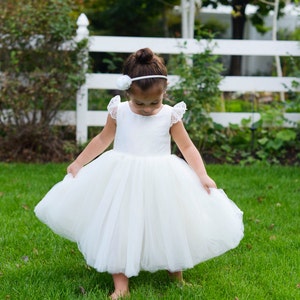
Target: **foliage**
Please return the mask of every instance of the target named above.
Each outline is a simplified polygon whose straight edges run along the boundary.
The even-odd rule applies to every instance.
[[[63,146],[60,137],[55,133],[55,129],[50,126],[56,116],[57,112],[70,102],[75,101],[77,89],[83,82],[85,76],[84,71],[80,63],[85,53],[86,41],[70,43],[75,34],[75,20],[70,17],[72,6],[72,1],[53,0],[49,1],[21,0],[23,1],[4,1],[1,6],[0,26],[1,30],[0,39],[0,69],[2,73],[0,80],[0,130],[2,147],[6,149],[6,156],[1,158],[16,158],[21,155],[30,156],[40,156],[49,155],[54,157],[58,156]],[[69,50],[65,49],[68,43]]]
[[[171,101],[179,102],[180,100],[184,100],[187,105],[187,111],[185,115],[184,122],[192,140],[199,149],[203,149],[208,140],[211,142],[216,140],[216,136],[211,134],[213,123],[208,114],[220,99],[220,95],[219,84],[222,78],[221,73],[223,69],[223,65],[218,60],[218,56],[212,54],[212,47],[214,47],[208,38],[208,43],[205,50],[196,54],[191,55],[181,54],[173,58],[169,63],[169,70],[176,75],[180,75],[180,79],[178,83],[168,91],[168,95]]]
[[[285,119],[284,112],[288,109],[296,108],[297,99],[292,99],[292,92],[290,92],[291,101],[284,103],[277,103],[275,100],[273,105],[260,105],[261,120],[256,123],[252,123],[251,119],[241,121],[243,125],[230,124],[229,127],[225,127],[212,121],[207,113],[212,112],[220,100],[220,92],[218,87],[221,79],[222,66],[218,61],[218,57],[211,54],[209,40],[209,36],[205,36],[208,40],[208,47],[204,52],[191,56],[182,54],[172,59],[169,63],[171,72],[180,76],[181,80],[169,92],[170,99],[178,103],[181,99],[186,102],[188,109],[185,115],[184,121],[191,138],[204,157],[207,162],[212,162],[249,164],[258,161],[275,164],[293,164],[300,165],[300,156],[297,154],[300,150],[300,125],[294,124],[297,128],[284,128]],[[299,70],[295,65],[293,76],[297,77]],[[294,93],[295,97],[299,97],[299,93]],[[205,30],[202,34],[208,34]]]
[[[300,167],[269,167],[264,164],[257,164],[252,166],[208,165],[207,171],[244,212],[245,236],[238,247],[221,256],[198,265],[184,272],[184,278],[188,284],[180,288],[170,282],[165,271],[153,273],[143,272],[130,280],[131,296],[132,300],[183,299],[249,299],[253,300],[298,299],[299,293],[299,272],[300,258],[299,254],[300,238],[298,226],[300,204],[299,195]],[[66,174],[66,164],[6,164],[0,163],[0,215],[1,221],[0,250],[0,276],[1,284],[0,299],[49,299],[53,300],[68,299],[84,299],[88,300],[105,299],[113,288],[112,277],[106,273],[99,273],[86,265],[76,245],[59,237],[38,221],[33,212],[34,207],[49,189]]]
[[[233,9],[233,15],[232,13],[233,18],[237,18],[242,17],[242,14],[244,14],[246,6],[249,4],[255,5],[257,8],[256,12],[252,15],[250,19],[251,23],[255,26],[258,32],[264,33],[272,29],[265,26],[264,18],[271,12],[269,11],[274,11],[274,7],[271,2],[266,1],[248,0],[203,0],[203,6],[211,5],[215,8],[220,4],[227,6],[231,6]],[[279,1],[279,17],[283,15],[282,10],[286,5],[284,0]]]
[[[272,29],[265,26],[264,18],[268,15],[270,11],[274,11],[274,6],[272,2],[268,1],[244,0],[203,0],[202,5],[206,6],[210,5],[215,8],[220,4],[232,7],[231,16],[232,34],[231,39],[244,39],[244,30],[247,18],[246,15],[246,8],[248,4],[252,4],[256,6],[257,10],[251,15],[250,19],[253,25],[256,27],[257,31],[263,34]],[[242,69],[242,55],[235,55],[231,56],[230,63],[229,74],[232,76],[240,76]],[[279,9],[278,16],[280,17],[282,14],[282,9],[285,5],[285,0],[280,0],[279,5]]]
[[[299,154],[300,146],[298,142],[300,137],[300,127],[294,129],[284,128],[283,126],[285,122],[284,113],[284,106],[279,104],[272,107],[268,110],[262,113],[261,114],[261,120],[257,124],[257,143],[255,153],[258,158],[262,160],[267,160],[271,162],[279,162],[276,160],[282,160],[286,159],[287,149]],[[294,163],[299,165],[300,157],[296,156],[297,161]]]
[[[251,164],[260,161],[270,164],[296,165],[300,166],[300,142],[300,124],[293,124],[296,128],[287,128],[283,126],[287,121],[284,116],[285,104],[281,103],[266,108],[261,113],[261,119],[253,124],[252,119],[246,119],[242,121],[242,126],[232,124],[227,128],[220,126],[215,126],[215,132],[218,136],[219,145],[212,143],[207,146],[208,150],[203,154],[207,156],[216,158],[218,162],[236,163],[243,164]]]
[[[217,19],[216,18],[212,18],[203,23],[202,25],[204,30],[212,33],[213,34],[215,39],[220,39],[222,36],[226,31],[229,26],[228,24],[221,22]]]
[[[257,31],[263,34],[272,29],[272,27],[269,27],[269,28],[265,26],[264,18],[271,12],[269,11],[274,11],[274,5],[271,3],[275,4],[275,1],[270,3],[262,1],[257,1],[253,0],[254,3],[258,8],[256,12],[250,19],[253,25],[256,27]],[[287,1],[281,0],[279,2],[279,10],[278,17],[282,17],[284,14],[282,10],[285,6]]]
[[[97,34],[106,35],[131,36],[167,36],[168,32],[166,16],[169,9],[174,8],[172,6],[181,2],[178,0],[171,0],[165,1],[155,0],[151,1],[145,0],[129,0],[125,1],[121,0],[86,0],[88,1],[75,0],[82,5],[81,6],[82,12],[86,13],[87,16],[91,22],[91,31]]]

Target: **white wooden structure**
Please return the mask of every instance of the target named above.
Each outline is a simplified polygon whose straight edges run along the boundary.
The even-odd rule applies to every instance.
[[[296,41],[269,41],[243,40],[214,40],[210,42],[205,40],[166,38],[151,38],[129,37],[105,36],[90,36],[87,27],[89,22],[84,14],[81,14],[77,22],[78,27],[77,34],[77,39],[89,38],[89,51],[94,52],[108,52],[131,53],[143,47],[149,47],[155,52],[161,54],[177,54],[181,53],[192,54],[198,53],[210,46],[213,54],[222,55],[265,56],[291,56],[300,57],[300,44]],[[57,117],[56,124],[61,124],[76,125],[76,137],[78,143],[85,143],[88,138],[87,133],[88,126],[104,126],[107,115],[107,111],[88,111],[88,89],[116,89],[115,81],[121,74],[86,74],[86,82],[77,93],[77,104],[76,111],[61,112]],[[299,78],[287,77],[276,77],[226,76],[221,82],[220,87],[220,91],[255,92],[267,91],[270,92],[285,92],[292,88],[292,81],[299,81]],[[254,121],[259,119],[259,114],[245,113],[210,113],[215,122],[226,126],[230,123],[239,124],[242,119],[252,117]],[[300,114],[294,113],[287,113],[286,118],[295,122],[300,122]],[[169,77],[170,85],[174,85],[179,78],[171,75]],[[285,126],[291,126],[288,122]],[[300,93],[300,88],[296,91]]]

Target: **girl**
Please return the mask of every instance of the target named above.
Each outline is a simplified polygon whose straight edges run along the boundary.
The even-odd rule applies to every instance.
[[[87,146],[74,162],[69,165],[65,179],[53,187],[35,209],[36,216],[55,232],[77,243],[88,264],[101,272],[105,271],[112,274],[115,289],[110,298],[117,299],[129,295],[128,277],[137,276],[140,270],[147,270],[151,272],[162,269],[168,270],[171,277],[182,280],[182,271],[210,258],[217,256],[237,246],[243,236],[242,212],[222,191],[216,188],[216,184],[208,175],[201,157],[188,135],[181,120],[186,108],[183,102],[172,107],[162,103],[167,87],[167,70],[162,60],[146,47],[129,56],[124,65],[124,74],[118,81],[118,89],[127,91],[129,101],[121,102],[119,96],[115,96],[108,105],[108,115],[105,127]],[[169,152],[171,136],[185,158],[186,162]],[[113,141],[113,150],[103,153]]]

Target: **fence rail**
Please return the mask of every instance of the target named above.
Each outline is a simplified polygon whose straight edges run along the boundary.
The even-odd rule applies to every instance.
[[[273,41],[251,40],[226,40],[216,39],[210,41],[206,40],[166,38],[101,36],[89,36],[87,27],[89,22],[83,13],[77,21],[78,26],[77,35],[77,39],[89,38],[89,52],[131,53],[141,48],[147,47],[151,48],[154,52],[161,54],[194,54],[199,53],[209,48],[213,54],[220,55],[263,56],[300,56],[300,44],[296,41]],[[107,115],[107,111],[88,111],[88,93],[89,89],[116,89],[115,81],[120,74],[86,74],[86,82],[77,93],[77,105],[76,112],[68,112],[67,119],[64,113],[58,115],[62,123],[76,125],[76,134],[78,143],[82,143],[86,142],[88,138],[87,133],[88,126],[104,126]],[[300,88],[293,86],[293,81],[299,81],[294,77],[274,77],[234,76],[225,76],[219,86],[220,90],[224,92],[230,91],[241,92],[286,92],[290,90],[294,90],[300,93]],[[250,118],[254,121],[258,120],[261,116],[257,113],[222,113],[211,113],[211,117],[216,122],[226,126],[230,123],[240,124],[241,120],[245,118]],[[285,126],[292,126],[292,122],[300,122],[300,114],[288,113],[284,115],[288,121]],[[169,75],[169,85],[174,85],[179,78],[176,76]]]
[[[205,39],[198,40],[194,39],[168,38],[135,37],[95,36],[89,36],[89,52],[104,52],[127,53],[131,53],[141,48],[148,47],[161,54],[180,54],[178,53],[193,54],[204,51],[208,46],[211,50],[212,54],[221,55],[239,55],[262,56],[299,56],[300,47],[297,41],[248,40],[215,39],[210,41]]]
[[[93,52],[126,53],[131,53],[143,47],[149,47],[155,52],[161,54],[194,54],[199,53],[209,48],[214,55],[268,56],[289,56],[300,57],[300,43],[297,41],[277,41],[255,40],[224,40],[218,39],[210,40],[206,40],[167,38],[131,37],[105,36],[89,36],[88,26],[89,22],[84,14],[81,14],[77,22],[78,26],[76,40],[78,41],[87,38],[89,42],[88,51]],[[86,82],[79,90],[76,97],[76,111],[60,111],[53,123],[59,125],[76,125],[76,138],[78,143],[85,143],[88,138],[88,126],[102,126],[106,123],[107,111],[88,111],[88,91],[91,89],[116,89],[116,79],[121,74],[100,74],[88,73],[86,76]],[[219,87],[222,92],[249,92],[253,93],[258,92],[286,92],[290,90],[300,92],[300,87],[292,84],[296,81],[299,82],[299,78],[291,77],[278,77],[264,76],[260,77],[250,76],[225,76],[220,83]],[[218,113],[214,112],[211,116],[215,122],[227,127],[229,123],[240,124],[241,120],[245,118],[252,118],[254,121],[259,119],[260,115],[256,113],[226,113],[222,112]],[[292,122],[300,122],[300,114],[296,113],[288,113],[284,115],[288,121],[285,126],[293,126]],[[170,75],[168,78],[170,86],[175,85],[178,80],[178,76]],[[69,47],[67,43],[64,47]]]
[[[292,88],[292,81],[300,81],[295,77],[272,77],[250,76],[227,76],[222,79],[219,86],[219,89],[224,92],[234,91],[241,92],[262,92],[266,91],[279,92],[286,92],[290,89],[300,91],[300,88]],[[116,81],[120,74],[98,74],[86,74],[86,87],[89,89],[116,89]],[[175,75],[168,75],[169,86],[174,86],[179,79],[179,77]]]

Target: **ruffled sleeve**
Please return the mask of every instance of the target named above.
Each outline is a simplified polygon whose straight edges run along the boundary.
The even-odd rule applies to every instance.
[[[114,97],[110,100],[110,101],[107,107],[108,112],[114,120],[115,119],[117,118],[117,112],[119,103],[120,105],[121,100],[119,95],[118,95]]]
[[[177,104],[172,108],[171,121],[171,125],[172,125],[176,123],[181,120],[187,108],[186,109],[186,105],[183,101]]]

